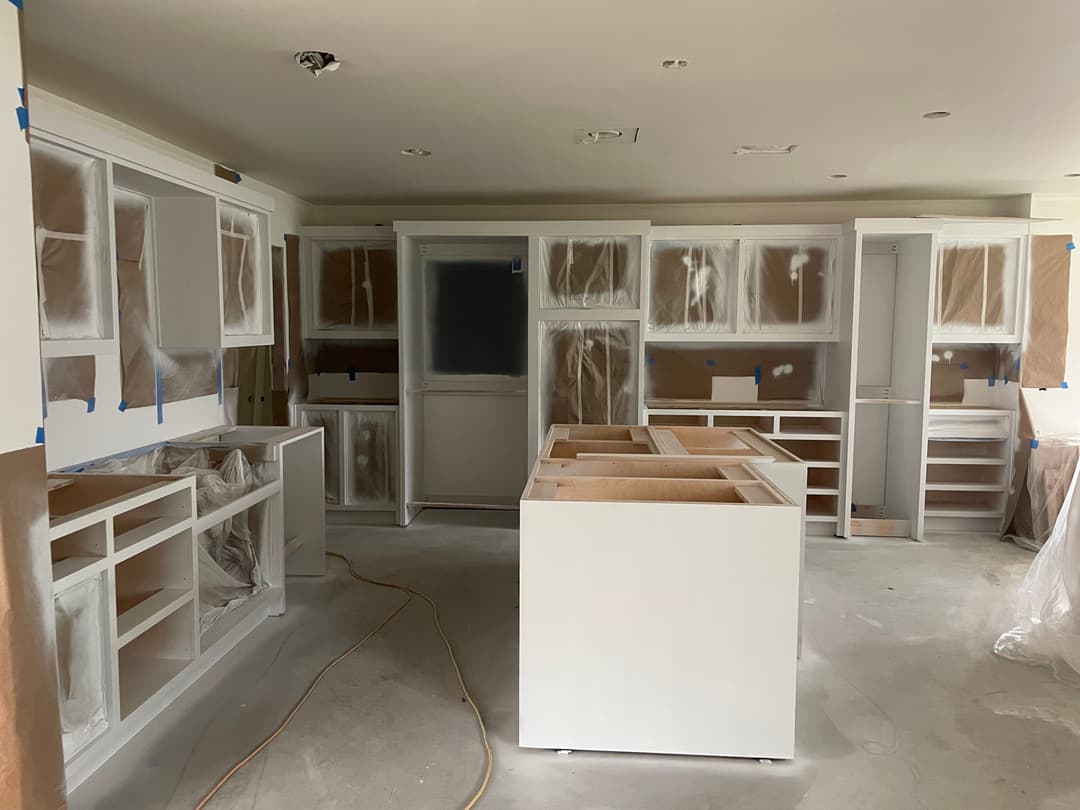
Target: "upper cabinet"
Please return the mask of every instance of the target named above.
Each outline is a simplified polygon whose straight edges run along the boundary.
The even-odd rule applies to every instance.
[[[935,339],[953,342],[1018,342],[1022,336],[1022,295],[1024,284],[1028,238],[1026,234],[985,235],[945,232],[940,239],[936,271],[933,312]]]
[[[543,237],[540,241],[541,263],[542,268],[540,305],[542,309],[638,309],[640,305],[641,237],[636,235],[623,236],[583,237]]]
[[[39,320],[43,354],[52,357],[115,352],[115,312],[109,244],[111,240],[106,161],[93,155],[35,138],[31,141],[31,156],[39,298]]]
[[[311,339],[392,339],[397,337],[398,310],[396,246],[391,228],[373,227],[369,228],[303,228],[301,252],[304,278],[304,337]]]
[[[270,249],[267,214],[219,201],[220,242],[221,250],[221,292],[223,311],[223,345],[238,339],[246,341],[270,336],[272,343],[272,302],[270,264]]]
[[[795,340],[827,341],[836,339],[837,241],[833,227],[803,228],[807,235],[792,239],[778,230],[748,227],[684,228],[654,228],[650,250],[647,340]]]
[[[653,241],[651,248],[649,279],[649,299],[648,328],[656,332],[706,332],[732,334],[736,332],[739,246],[738,240],[703,240],[699,241]]]
[[[787,335],[810,334],[824,336],[834,333],[833,303],[836,256],[835,240],[744,240],[742,246],[744,271],[743,318],[744,331],[755,333],[779,333]]]

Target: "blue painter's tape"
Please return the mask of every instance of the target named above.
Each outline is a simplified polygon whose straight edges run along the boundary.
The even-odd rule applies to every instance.
[[[118,321],[122,321],[122,311],[119,311],[118,309]]]
[[[1008,385],[1009,381],[1008,377],[1004,377],[1006,378],[1003,378],[1003,383],[1004,385]]]
[[[1061,384],[1061,388],[1064,389],[1068,389],[1069,387],[1067,381],[1063,381]]]
[[[1037,449],[1039,445],[1039,441],[1037,438],[1033,438],[1030,443],[1031,450],[1032,449]]]
[[[759,365],[754,368],[754,372],[755,384],[759,386],[762,381],[762,367]]]
[[[36,431],[35,442],[37,444],[44,444],[45,438],[45,430],[43,426],[39,426]]]
[[[219,352],[217,366],[217,387],[218,403],[223,404],[223,371],[222,356]]]
[[[356,372],[354,368],[349,368],[348,371],[349,381],[356,381]]]
[[[29,110],[24,106],[18,106],[16,110],[17,119],[20,130],[26,130],[29,126]]]
[[[853,502],[851,505],[851,512],[853,515],[856,511],[856,506]]]
[[[512,273],[518,273],[522,272],[522,262],[520,256],[514,256],[512,260]]]
[[[161,371],[159,367],[155,369],[155,374],[157,417],[157,424],[163,424],[163,391]]]
[[[969,364],[966,362],[961,362],[959,366],[961,370],[965,370],[969,368]]]
[[[23,10],[23,0],[9,0],[13,5],[20,10]]]
[[[286,361],[286,369],[287,371],[291,371],[292,365],[292,359],[290,356]]]
[[[1074,242],[1070,242],[1066,244],[1066,248],[1069,252],[1076,249],[1076,245]]]
[[[120,412],[126,411],[129,406],[126,400],[121,400],[118,408]]]
[[[20,86],[17,90],[20,100],[20,105],[25,106],[26,101],[25,88]]]
[[[235,172],[234,175],[234,179],[235,183],[239,184],[242,180],[242,178],[239,172]]]
[[[81,467],[74,471],[80,473],[85,472],[86,468],[87,467]]]
[[[716,363],[715,359],[710,358],[706,361],[706,365],[709,367],[715,367]]]
[[[652,357],[648,357],[646,360],[646,364],[652,366],[650,365],[655,365],[656,360]]]
[[[991,374],[988,378],[988,387],[992,387],[995,386],[996,380],[994,376]]]
[[[96,397],[92,396],[87,400],[87,413],[94,413],[96,406]]]
[[[1014,366],[1015,370],[1019,370],[1021,366],[1021,360],[1019,357],[1015,360]]]

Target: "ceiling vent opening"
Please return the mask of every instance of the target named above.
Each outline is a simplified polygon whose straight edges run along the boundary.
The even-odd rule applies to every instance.
[[[777,144],[765,144],[763,145],[739,145],[732,151],[732,155],[736,156],[751,155],[790,155],[798,146],[798,144],[779,145]]]
[[[332,72],[338,70],[341,64],[333,53],[317,51],[301,51],[296,53],[294,57],[297,64],[310,72],[316,77],[325,72]]]
[[[631,144],[636,142],[638,138],[639,128],[621,128],[591,129],[579,129],[574,132],[574,142],[581,145],[621,144]]]

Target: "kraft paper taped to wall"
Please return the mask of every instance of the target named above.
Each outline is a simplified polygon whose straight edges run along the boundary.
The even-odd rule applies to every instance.
[[[88,409],[93,410],[89,405],[94,400],[96,381],[96,361],[94,355],[74,357],[50,358],[45,359],[45,384],[48,401],[53,402],[65,400],[79,400],[88,403]]]
[[[1066,247],[1073,240],[1071,235],[1032,236],[1029,317],[1020,382],[1024,387],[1037,388],[1060,387],[1065,378],[1065,359],[1069,328],[1069,278],[1072,253]]]

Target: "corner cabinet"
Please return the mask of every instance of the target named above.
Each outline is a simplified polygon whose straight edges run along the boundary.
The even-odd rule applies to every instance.
[[[939,239],[935,273],[933,331],[935,342],[1020,343],[1023,335],[1024,290],[1026,286],[1029,237],[1029,223],[980,223],[946,224]]]

